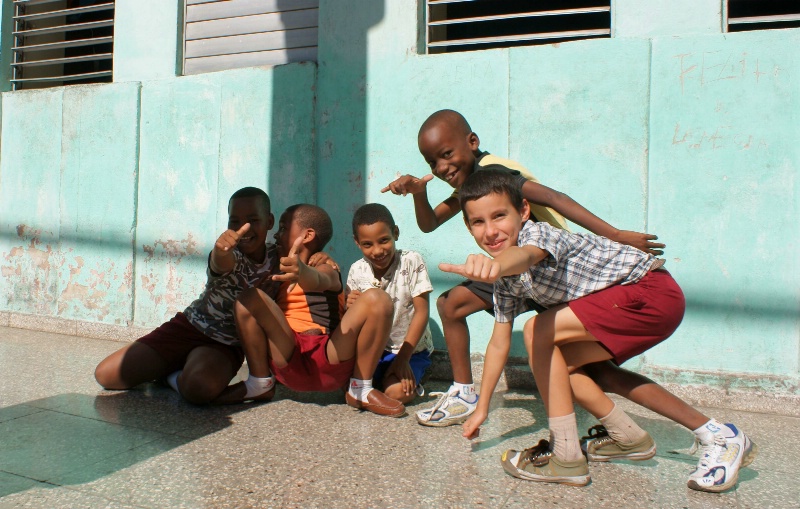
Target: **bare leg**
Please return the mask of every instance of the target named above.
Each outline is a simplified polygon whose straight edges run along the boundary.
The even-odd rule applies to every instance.
[[[219,397],[228,386],[229,382],[236,374],[238,367],[233,365],[230,358],[214,348],[200,346],[192,350],[189,354],[181,374],[178,378],[178,387],[181,394],[188,402],[195,404],[207,404]]]
[[[470,347],[470,335],[466,318],[476,312],[492,308],[490,303],[485,301],[463,286],[456,286],[437,299],[437,306],[442,325],[445,340],[455,381],[464,384],[469,384],[473,383],[469,351]]]
[[[395,399],[405,404],[407,404],[414,400],[416,396],[416,392],[414,391],[410,394],[406,394],[402,389],[401,381],[396,376],[392,375],[384,378],[383,383],[384,393],[391,398]]]
[[[617,394],[686,427],[690,430],[696,430],[711,419],[645,376],[621,368],[609,361],[587,364],[583,369],[604,391]]]
[[[98,364],[95,371],[95,377],[98,383],[107,390],[123,390],[132,388],[143,383],[149,382],[167,375],[168,367],[164,359],[148,346],[142,343],[134,342],[113,353]]]
[[[345,314],[339,326],[332,334],[327,346],[328,361],[332,364],[337,364],[355,357],[356,361],[353,374],[354,378],[370,380],[376,368],[381,356],[391,329],[393,312],[392,303],[388,295],[381,290],[371,289],[361,295]]]
[[[294,334],[278,305],[262,291],[257,289],[248,289],[241,294],[234,307],[237,330],[248,364],[249,373],[255,377],[266,378],[272,375],[270,368],[270,359],[279,367],[287,366],[295,347]],[[213,403],[217,404],[241,403],[246,398],[247,389],[242,381],[226,388]],[[271,394],[265,399],[271,399]]]

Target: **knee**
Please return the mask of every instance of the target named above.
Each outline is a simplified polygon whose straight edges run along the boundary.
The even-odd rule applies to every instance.
[[[373,313],[379,313],[391,315],[393,314],[393,306],[391,298],[386,292],[380,289],[370,289],[361,295],[358,300],[365,299],[365,303]]]
[[[111,375],[107,360],[105,360],[98,364],[94,372],[95,380],[105,389],[113,389],[116,387],[111,387],[114,385],[112,376]]]
[[[404,404],[407,404],[414,400],[416,395],[415,391],[410,394],[405,394],[402,390],[401,384],[397,383],[385,388],[384,392],[387,396],[400,402]]]
[[[535,316],[525,323],[523,330],[523,340],[525,347],[530,359],[534,358],[533,357],[533,346],[534,332]]]
[[[202,377],[188,375],[184,372],[178,380],[179,391],[182,397],[190,403],[197,405],[204,405],[209,403],[221,394],[222,390],[211,381]]]
[[[442,321],[458,320],[466,318],[467,315],[462,312],[462,309],[464,304],[463,299],[459,299],[458,293],[451,291],[440,296],[437,300],[437,310]]]

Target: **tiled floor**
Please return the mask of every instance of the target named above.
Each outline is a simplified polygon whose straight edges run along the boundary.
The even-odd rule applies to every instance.
[[[109,507],[293,507],[348,508],[377,507],[596,508],[658,507],[671,508],[800,508],[800,479],[791,462],[800,456],[800,444],[792,438],[800,423],[797,418],[720,409],[704,409],[719,420],[735,422],[757,442],[761,452],[752,466],[741,471],[739,485],[725,494],[696,493],[685,486],[686,477],[696,460],[687,454],[693,436],[679,426],[638,407],[621,403],[657,440],[659,455],[646,462],[591,465],[592,483],[583,488],[538,484],[515,479],[503,473],[498,457],[506,448],[525,448],[546,435],[544,412],[534,392],[509,391],[500,395],[477,444],[462,440],[459,427],[436,429],[419,426],[412,417],[393,419],[350,411],[340,394],[294,394],[280,387],[276,401],[264,405],[200,408],[188,405],[169,389],[151,385],[131,392],[102,392],[92,377],[94,365],[122,344],[118,343],[0,327],[0,508]],[[582,428],[595,423],[584,413],[578,413]],[[444,382],[430,382],[428,390],[445,389]],[[418,400],[410,411],[430,404],[427,398]]]

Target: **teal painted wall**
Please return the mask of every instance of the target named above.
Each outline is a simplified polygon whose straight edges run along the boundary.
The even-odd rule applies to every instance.
[[[155,325],[190,302],[203,286],[206,254],[225,225],[227,197],[244,184],[267,187],[276,213],[295,201],[315,201],[332,213],[336,233],[329,250],[346,267],[360,255],[349,236],[351,212],[367,200],[384,203],[392,210],[401,229],[400,246],[420,251],[428,261],[435,288],[434,297],[459,281],[435,269],[441,261],[459,261],[477,248],[457,218],[430,235],[416,227],[411,198],[379,193],[386,184],[401,174],[425,175],[429,170],[416,149],[417,128],[433,110],[455,108],[469,119],[485,150],[520,161],[546,184],[564,192],[619,228],[654,232],[667,244],[667,265],[687,293],[686,321],[672,339],[633,362],[634,367],[654,366],[721,373],[753,373],[786,378],[789,390],[800,392],[800,286],[795,251],[800,233],[797,204],[800,55],[796,51],[800,30],[723,34],[720,2],[614,2],[614,38],[535,47],[441,55],[419,54],[418,3],[414,1],[321,0],[318,63],[231,71],[188,77],[173,77],[168,66],[181,31],[163,33],[164,52],[143,51],[145,13],[132,9],[117,19],[119,38],[115,52],[115,84],[3,94],[0,168],[0,310],[118,324]],[[472,351],[483,352],[493,323],[488,314],[471,316]],[[452,189],[438,180],[429,185],[430,200],[446,199]],[[444,347],[434,307],[432,318],[438,348]],[[178,2],[165,1],[170,20],[179,15]]]

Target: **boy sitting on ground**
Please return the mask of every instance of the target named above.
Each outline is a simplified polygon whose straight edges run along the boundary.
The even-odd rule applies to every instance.
[[[228,229],[219,236],[209,256],[207,272],[208,278],[204,292],[184,311],[145,336],[119,350],[100,362],[95,371],[96,381],[106,389],[117,390],[129,389],[146,382],[165,378],[189,403],[200,404],[212,402],[223,392],[242,364],[244,357],[238,342],[233,314],[234,303],[241,291],[257,284],[273,295],[277,287],[269,278],[278,265],[278,252],[275,246],[266,242],[267,235],[274,222],[268,195],[262,190],[252,187],[244,187],[231,196],[228,206]]]
[[[281,216],[275,237],[280,255],[280,274],[272,278],[282,283],[275,300],[256,287],[241,293],[235,307],[236,322],[250,373],[248,379],[229,387],[220,399],[228,403],[250,400],[269,401],[274,397],[276,380],[295,391],[332,391],[347,387],[345,398],[348,405],[382,415],[399,417],[405,414],[405,405],[372,387],[372,376],[382,354],[392,324],[392,302],[386,292],[376,288],[366,292],[342,315],[344,300],[343,288],[339,271],[326,263],[314,269],[307,264],[311,255],[320,251],[332,237],[332,224],[329,215],[322,208],[307,204],[300,204],[288,208]]]
[[[670,336],[682,321],[685,305],[683,293],[669,273],[662,268],[664,261],[606,238],[587,234],[572,234],[543,223],[529,222],[530,210],[513,178],[504,172],[490,170],[476,173],[467,179],[461,189],[460,201],[466,225],[479,246],[491,256],[470,255],[464,265],[440,264],[440,269],[494,285],[495,325],[486,353],[480,401],[474,414],[464,423],[464,437],[473,438],[488,415],[490,400],[509,354],[513,319],[526,310],[525,299],[533,299],[548,309],[525,323],[524,337],[533,373],[549,419],[550,438],[525,451],[507,450],[501,457],[502,466],[511,475],[528,480],[585,486],[591,479],[578,435],[572,396],[605,425],[606,437],[591,437],[583,445],[590,460],[647,459],[656,453],[652,438],[618,407],[584,371],[584,366],[611,360],[619,364],[649,349]],[[694,490],[720,492],[735,486],[739,469],[755,459],[755,447],[746,434],[731,424],[724,424],[704,416],[684,403],[686,420],[697,419],[691,425],[702,455],[687,484]]]
[[[433,349],[432,335],[428,325],[429,313],[429,297],[432,287],[424,260],[416,251],[396,249],[395,243],[399,237],[399,231],[390,212],[384,205],[373,203],[361,206],[355,213],[352,222],[354,240],[364,256],[350,267],[347,280],[347,304],[348,310],[364,292],[377,287],[386,291],[393,301],[394,317],[387,343],[373,378],[386,395],[407,404],[413,400],[418,392],[423,392],[420,381],[431,363],[431,353]]]

